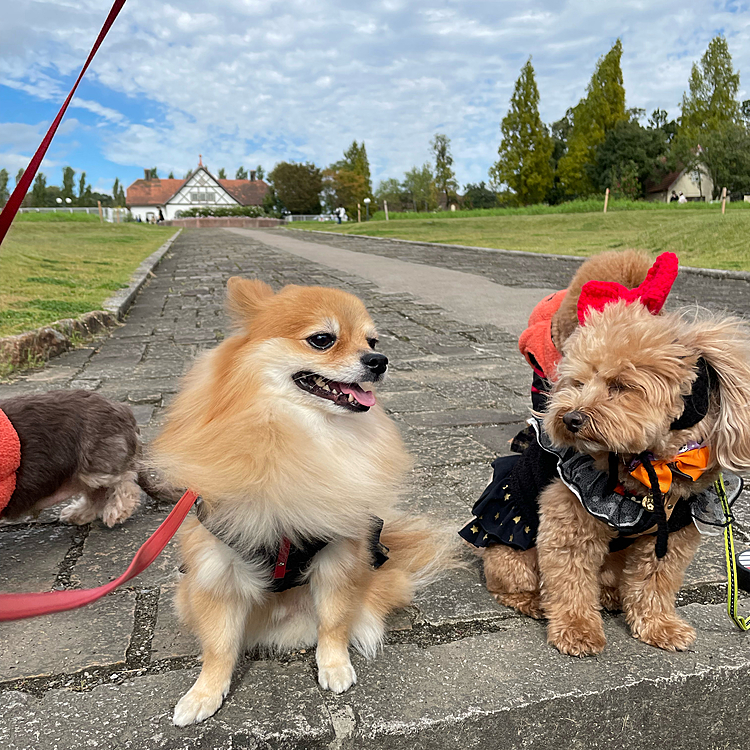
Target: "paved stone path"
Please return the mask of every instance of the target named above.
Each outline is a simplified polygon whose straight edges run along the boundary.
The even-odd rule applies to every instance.
[[[300,652],[272,660],[248,654],[238,670],[224,708],[204,724],[179,730],[170,724],[172,706],[198,674],[196,642],[180,627],[170,605],[178,565],[172,545],[146,573],[92,607],[51,617],[0,625],[0,746],[4,749],[93,747],[142,748],[298,748],[567,747],[641,747],[644,742],[672,742],[678,730],[685,748],[730,747],[745,718],[744,683],[750,670],[747,640],[733,629],[722,609],[724,571],[718,539],[704,544],[681,594],[685,615],[699,627],[699,643],[690,654],[667,655],[632,640],[620,617],[606,616],[608,650],[596,659],[570,660],[545,646],[544,626],[496,605],[484,590],[478,569],[451,575],[418,596],[414,606],[394,617],[384,652],[371,663],[354,656],[360,683],[341,697],[318,689],[312,653]],[[236,274],[259,277],[277,287],[287,283],[331,285],[352,291],[365,301],[379,327],[381,346],[394,365],[380,399],[396,421],[416,459],[405,504],[457,528],[486,484],[491,462],[523,422],[528,408],[529,373],[515,346],[519,324],[546,290],[565,286],[578,261],[286,231],[189,230],[179,238],[121,327],[104,341],[68,353],[36,372],[0,387],[0,396],[72,387],[93,389],[133,406],[146,442],[156,434],[181,376],[197,352],[218,342],[228,327],[222,308],[225,279]],[[169,509],[149,499],[123,527],[111,530],[98,523],[78,528],[58,524],[54,508],[32,522],[0,524],[0,590],[15,591],[94,586],[115,577]],[[750,311],[750,284],[700,277],[681,278],[679,299],[723,308],[729,298],[740,312]],[[740,520],[750,528],[750,516],[740,509]]]

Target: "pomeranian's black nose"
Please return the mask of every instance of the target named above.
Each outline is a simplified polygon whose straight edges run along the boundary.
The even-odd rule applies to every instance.
[[[563,415],[563,421],[567,429],[571,432],[576,433],[582,428],[588,419],[586,415],[578,411],[572,411]]]
[[[366,353],[361,357],[362,364],[370,370],[374,375],[381,375],[386,371],[388,363],[388,359],[385,355],[378,353]]]

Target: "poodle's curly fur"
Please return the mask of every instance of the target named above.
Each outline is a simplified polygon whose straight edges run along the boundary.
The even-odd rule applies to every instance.
[[[610,451],[619,454],[619,480],[627,491],[642,493],[643,487],[626,472],[627,463],[644,450],[667,459],[691,440],[711,447],[708,470],[695,482],[676,477],[664,503],[687,497],[711,485],[721,470],[746,471],[750,466],[750,329],[741,320],[698,313],[668,313],[654,317],[641,304],[619,301],[589,314],[585,325],[574,329],[563,345],[563,355],[544,419],[544,429],[557,446],[571,446],[594,457],[597,468],[607,471]],[[521,552],[498,544],[483,551],[487,587],[497,600],[528,615],[548,619],[548,642],[564,653],[581,657],[601,652],[606,643],[599,609],[622,609],[635,638],[667,650],[686,650],[694,640],[696,631],[676,614],[675,599],[686,569],[699,545],[700,535],[694,523],[670,535],[667,556],[657,559],[653,535],[643,535],[627,548],[610,554],[609,543],[616,533],[605,523],[588,513],[573,493],[557,478],[539,496],[540,522],[536,548]],[[690,429],[670,430],[670,425],[681,413],[696,376],[696,363],[701,356],[710,364],[720,380],[705,417]],[[573,433],[562,419],[573,410],[585,416],[584,425]]]

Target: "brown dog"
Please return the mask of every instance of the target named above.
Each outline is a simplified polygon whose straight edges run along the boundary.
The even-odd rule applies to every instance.
[[[538,531],[535,545],[522,550],[506,544],[491,544],[482,550],[488,588],[498,600],[533,617],[548,617],[548,641],[564,653],[579,656],[601,652],[606,643],[599,608],[623,609],[634,636],[645,642],[669,650],[684,650],[694,641],[695,631],[675,613],[675,597],[701,537],[693,519],[722,522],[711,487],[723,469],[741,472],[750,468],[750,330],[739,320],[681,314],[652,315],[641,303],[619,300],[589,313],[583,326],[576,326],[565,343],[546,411],[538,426],[540,462],[551,457],[554,477],[538,494]]]
[[[5,413],[20,439],[21,457],[15,480],[15,488],[2,516],[9,519],[38,514],[43,509],[77,496],[79,497],[60,511],[61,520],[76,524],[88,523],[99,517],[108,526],[125,521],[139,507],[141,491],[137,483],[137,460],[140,450],[139,433],[132,410],[126,405],[114,402],[95,393],[81,390],[59,391],[14,397],[0,401],[0,409]]]

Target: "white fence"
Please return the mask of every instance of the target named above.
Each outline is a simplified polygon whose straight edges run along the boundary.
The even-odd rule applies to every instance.
[[[24,207],[19,209],[19,213],[83,213],[95,215],[99,215],[99,207],[82,207],[62,206],[60,207]],[[101,210],[103,219],[110,223],[121,223],[131,220],[129,209],[117,207],[102,207]]]
[[[284,216],[285,222],[306,221],[333,222],[337,222],[337,217],[332,214],[304,215],[296,215],[288,214]],[[344,219],[345,222],[348,219]]]

